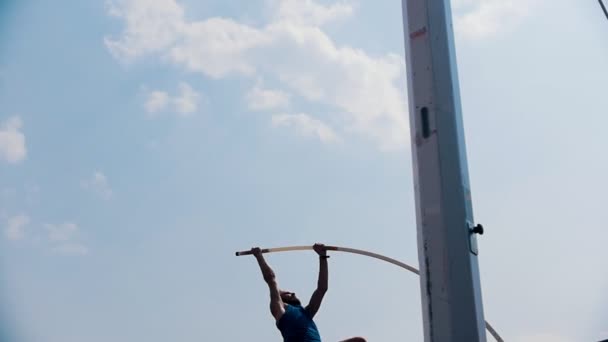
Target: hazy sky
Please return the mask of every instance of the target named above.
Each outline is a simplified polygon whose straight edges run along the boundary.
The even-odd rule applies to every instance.
[[[8,342],[280,341],[280,335],[269,312],[267,288],[252,257],[234,257],[235,250],[321,242],[377,252],[417,266],[416,236],[402,23],[400,1],[223,0],[5,1],[0,1],[0,338]],[[608,338],[608,209],[608,152],[608,24],[596,0],[454,0],[455,31],[475,217],[487,230],[478,241],[485,316],[507,341],[574,342]],[[335,253],[330,260],[330,289],[316,321],[326,342],[361,334],[371,341],[422,341],[419,279],[395,266],[361,256]],[[267,255],[282,288],[292,289],[306,302],[316,285],[317,259],[311,251]]]

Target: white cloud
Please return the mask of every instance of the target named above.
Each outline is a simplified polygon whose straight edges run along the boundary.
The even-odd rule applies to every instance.
[[[71,255],[79,256],[86,255],[89,251],[87,247],[79,243],[65,243],[57,246],[52,249],[54,252],[60,254],[73,256]]]
[[[202,96],[197,92],[187,83],[181,82],[179,85],[179,93],[174,96],[170,96],[167,92],[159,90],[152,90],[147,93],[144,107],[149,116],[153,117],[157,116],[160,111],[173,110],[180,116],[188,116],[197,111]]]
[[[79,229],[78,225],[70,222],[59,224],[45,224],[44,227],[47,232],[47,236],[48,240],[51,245],[51,250],[56,253],[66,255],[83,255],[88,254],[88,249],[85,245],[78,241]]]
[[[49,248],[56,253],[66,255],[83,255],[88,254],[88,248],[79,241],[79,236],[80,230],[77,224],[69,222],[58,224],[44,224],[43,227],[46,234],[46,239],[39,235],[29,234],[29,240],[36,245],[45,240],[47,240]],[[7,239],[12,240],[22,240],[26,238],[26,228],[31,223],[30,217],[24,214],[6,218],[6,226],[4,232]]]
[[[396,54],[371,55],[360,49],[337,44],[322,28],[323,24],[353,16],[354,8],[350,2],[342,1],[329,5],[323,5],[312,0],[267,0],[272,12],[268,23],[259,27],[241,23],[229,18],[214,17],[201,20],[186,20],[181,4],[174,0],[122,0],[111,2],[108,8],[109,14],[124,20],[125,28],[118,38],[106,38],[106,44],[114,56],[123,61],[133,61],[144,56],[153,56],[188,71],[201,73],[213,79],[235,76],[278,79],[289,92],[310,102],[329,106],[338,129],[356,133],[373,141],[381,148],[405,147],[409,141],[404,57]],[[468,39],[483,39],[514,28],[542,0],[456,0],[454,4],[455,24],[458,35]],[[286,107],[285,90],[266,90],[255,88],[244,96],[252,110]],[[195,111],[194,97],[183,96],[172,99],[159,93],[149,98],[148,112],[165,107],[172,103],[178,113],[185,114]],[[262,94],[257,102],[252,100],[255,91]]]
[[[405,63],[401,57],[390,54],[380,57],[373,57],[361,50],[348,47],[338,47],[324,32],[314,27],[300,27],[282,23],[271,28],[281,48],[273,52],[280,56],[282,48],[286,51],[281,59],[264,67],[270,72],[274,72],[291,90],[310,101],[328,105],[339,110],[339,119],[343,128],[370,138],[383,148],[402,147],[409,141],[407,107],[404,85]]]
[[[27,151],[25,143],[25,136],[20,130],[22,126],[22,122],[19,117],[15,116],[0,124],[0,160],[4,160],[9,163],[17,163],[25,159],[27,154]]]
[[[290,114],[272,115],[272,125],[275,127],[293,127],[300,135],[308,137],[314,137],[325,143],[338,142],[339,138],[338,137],[331,127],[327,126],[326,124],[319,120],[302,113],[297,114]]]
[[[184,29],[181,33],[180,41],[169,49],[163,53],[174,63],[190,71],[201,72],[212,78],[218,79],[232,74],[253,75],[256,70],[255,60],[249,58],[256,50],[272,44],[272,37],[268,36],[265,31],[241,24],[229,19],[219,18],[211,18],[206,20],[187,23],[183,23]]]
[[[147,96],[147,99],[144,106],[147,112],[152,114],[166,109],[169,102],[169,97],[168,93],[161,91],[156,90],[154,91],[150,91]]]
[[[459,0],[454,3],[455,19],[455,27],[458,35],[468,39],[480,39],[487,38],[505,31],[515,28],[522,19],[529,15],[531,11],[537,4],[538,0]]]
[[[93,192],[105,199],[108,199],[112,197],[113,192],[104,173],[100,171],[95,171],[90,178],[81,182],[81,186],[85,189]]]
[[[246,95],[246,100],[247,100],[249,109],[258,111],[259,110],[267,110],[272,109],[285,108],[289,106],[289,94],[283,91],[279,90],[264,89],[257,83]]]
[[[67,222],[69,223],[57,224],[45,224],[45,229],[47,230],[49,242],[50,241],[54,242],[59,241],[68,241],[74,238],[78,231],[78,227],[76,224]]]
[[[8,219],[6,224],[5,233],[6,238],[10,240],[22,240],[25,236],[25,227],[30,223],[30,219],[27,215],[21,214],[16,216],[15,216]]]
[[[280,0],[278,2],[273,0],[272,5],[279,8],[276,11],[276,17],[280,20],[292,23],[308,25],[320,25],[334,20],[351,16],[355,10],[352,5],[344,1],[333,4],[329,6],[323,6],[311,0]]]
[[[187,116],[197,110],[200,99],[200,96],[189,84],[181,82],[179,86],[179,95],[173,99],[176,111],[182,115]]]
[[[123,19],[128,24],[119,41],[115,41],[106,37],[104,40],[106,45],[112,54],[123,62],[129,62],[148,53],[163,50],[170,46],[178,37],[184,22],[184,15],[182,7],[172,0],[106,0],[107,10],[110,15]]]
[[[142,56],[158,56],[161,61],[167,61],[188,71],[199,72],[209,77],[217,79],[233,75],[258,78],[266,76],[277,79],[295,95],[313,103],[326,105],[331,108],[326,112],[339,113],[330,121],[337,122],[342,130],[356,133],[373,141],[383,148],[404,147],[409,140],[405,83],[405,64],[402,57],[392,54],[372,56],[360,49],[337,45],[318,25],[349,16],[354,9],[344,2],[329,6],[323,6],[311,1],[291,0],[273,1],[275,13],[271,22],[260,28],[247,25],[225,18],[213,18],[197,21],[185,21],[181,8],[174,0],[155,0],[153,6],[142,0],[124,0],[112,10],[112,14],[119,13],[124,20],[126,28],[117,40],[106,39],[108,46],[117,58],[130,60]],[[159,27],[175,28],[171,39],[163,39],[163,44],[150,44],[150,32],[156,31]],[[172,9],[167,17],[163,17],[162,8]]]

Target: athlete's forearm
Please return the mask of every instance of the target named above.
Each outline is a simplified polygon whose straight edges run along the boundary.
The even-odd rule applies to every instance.
[[[326,257],[320,257],[319,260],[319,272],[317,288],[319,290],[326,291],[328,288],[328,262]]]
[[[258,263],[263,276],[264,280],[268,282],[269,281],[275,279],[275,274],[271,268],[266,262],[263,256],[261,255],[256,257]]]

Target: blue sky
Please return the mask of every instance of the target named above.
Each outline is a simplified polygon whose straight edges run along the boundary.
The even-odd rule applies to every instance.
[[[253,259],[232,255],[237,250],[321,242],[373,251],[416,265],[417,258],[401,8],[400,1],[331,1],[259,0],[245,2],[153,0],[71,1],[59,5],[52,1],[4,1],[0,6],[0,309],[2,340],[59,342],[132,341],[260,341],[281,340],[267,308],[267,290]],[[453,5],[464,118],[475,215],[488,232],[479,241],[485,316],[508,341],[581,341],[608,338],[608,277],[605,270],[608,213],[605,209],[608,171],[607,90],[608,25],[596,1],[546,0],[454,0]],[[422,333],[418,279],[394,266],[354,255],[336,254],[330,259],[330,291],[316,320],[327,342],[361,334],[371,341],[421,341]],[[316,285],[317,261],[313,254],[304,252],[268,255],[282,285],[306,300]]]

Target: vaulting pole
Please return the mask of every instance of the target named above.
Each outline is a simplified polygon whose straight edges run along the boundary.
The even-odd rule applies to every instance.
[[[414,267],[395,259],[379,254],[363,250],[353,248],[334,246],[324,246],[329,250],[357,254],[382,260],[403,268],[419,276],[419,271]],[[313,246],[289,246],[285,247],[267,248],[261,250],[262,253],[270,253],[294,251],[313,250]],[[496,340],[498,342],[504,342],[504,341],[492,326],[486,320],[485,325],[486,328]],[[250,250],[246,251],[235,252],[236,256],[251,255],[253,251]]]

